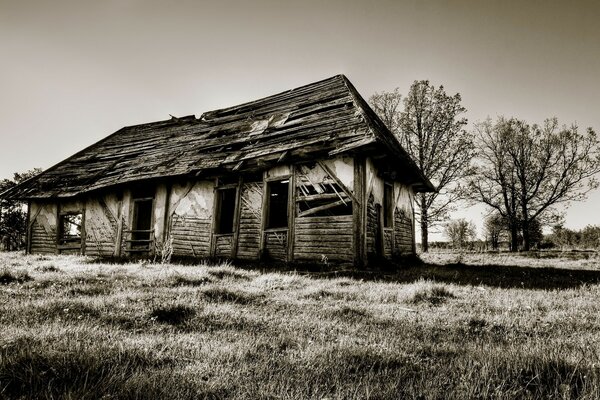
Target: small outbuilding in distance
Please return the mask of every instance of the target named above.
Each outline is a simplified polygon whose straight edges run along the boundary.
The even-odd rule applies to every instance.
[[[31,253],[76,254],[105,257],[154,257],[168,250],[175,257],[215,257],[248,260],[269,260],[289,262],[340,262],[363,266],[373,259],[400,257],[415,254],[414,194],[435,189],[410,157],[345,76],[338,76],[233,107],[207,112],[197,119],[194,115],[123,128],[1,195],[6,198],[26,201],[28,205],[27,251]]]

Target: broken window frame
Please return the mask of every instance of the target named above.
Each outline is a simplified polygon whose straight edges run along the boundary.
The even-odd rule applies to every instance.
[[[306,165],[299,167],[299,172],[297,180],[296,199],[298,205],[297,218],[309,217],[328,216],[351,216],[353,213],[353,198],[346,192],[350,190],[346,187],[327,169],[319,162],[319,168],[323,169],[327,180],[322,182],[312,182],[307,173],[303,173],[303,167],[311,168]]]
[[[214,234],[219,235],[233,235],[235,232],[235,213],[238,206],[237,201],[239,186],[238,184],[229,184],[221,187],[217,187],[215,193],[215,211]],[[232,198],[230,220],[231,218],[231,228],[224,231],[223,229],[223,222],[222,218],[223,214],[223,196],[224,192],[230,192]]]
[[[289,227],[289,209],[291,176],[282,176],[280,177],[272,178],[265,181],[266,188],[265,193],[267,197],[265,212],[266,213],[265,220],[265,231],[270,231],[287,230]],[[285,189],[280,192],[285,195],[285,202],[281,201],[278,201],[284,211],[280,211],[279,214],[285,214],[285,218],[279,218],[278,221],[285,221],[285,224],[281,223],[273,224],[272,199],[272,186],[278,184],[285,184]]]
[[[153,227],[155,207],[154,206],[156,187],[146,186],[140,186],[132,190],[132,196],[139,196],[131,199],[131,228],[128,232],[131,238],[127,240],[127,252],[149,252],[152,250],[154,243],[154,231]],[[137,229],[139,224],[139,212],[141,203],[150,203],[150,212],[148,229]]]
[[[82,211],[72,211],[59,214],[58,235],[57,243],[60,248],[71,248],[75,247],[80,248],[82,244],[84,232],[84,215]],[[65,220],[69,218],[70,217],[79,216],[79,226],[75,223],[71,222],[70,224],[75,226],[78,228],[79,234],[77,235],[65,235]]]

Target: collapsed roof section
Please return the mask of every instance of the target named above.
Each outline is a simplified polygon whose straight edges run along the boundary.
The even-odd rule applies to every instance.
[[[123,128],[109,136],[4,193],[2,197],[16,199],[35,199],[76,196],[86,192],[136,181],[177,176],[216,176],[230,172],[259,171],[280,162],[302,161],[348,153],[385,155],[385,164],[396,172],[394,177],[414,186],[416,191],[433,191],[434,188],[397,141],[344,75],[338,75],[331,78],[240,105],[204,113],[200,118],[189,116]]]

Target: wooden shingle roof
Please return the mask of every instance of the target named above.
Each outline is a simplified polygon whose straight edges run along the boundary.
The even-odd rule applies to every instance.
[[[419,191],[430,191],[435,189],[402,148],[397,140],[365,102],[345,76],[338,75],[331,78],[240,105],[204,113],[200,118],[190,116],[122,128],[118,131],[4,193],[2,197],[20,199],[70,197],[94,190],[141,180],[180,176],[216,175],[229,171],[258,171],[279,162],[294,160],[307,160],[339,154],[373,151],[385,152],[402,173],[402,177]]]

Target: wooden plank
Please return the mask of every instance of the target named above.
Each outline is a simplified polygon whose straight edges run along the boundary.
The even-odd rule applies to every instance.
[[[299,218],[309,216],[319,212],[345,204],[344,200],[339,200],[334,202],[315,207],[299,213]]]
[[[240,227],[241,201],[241,194],[242,190],[243,180],[242,176],[239,176],[238,182],[236,190],[236,194],[234,208],[233,233],[231,255],[232,258],[236,258]]]
[[[344,192],[340,194],[338,193],[326,193],[309,195],[299,196],[297,197],[296,202],[306,201],[325,200],[330,200],[340,198],[340,201],[341,200],[340,196],[345,197],[345,200],[350,200],[350,198],[346,196],[345,192]]]
[[[357,197],[353,199],[353,232],[354,238],[353,243],[354,263],[356,267],[360,268],[365,264],[366,254],[366,238],[365,234],[366,224],[366,218],[363,219],[363,215],[366,210],[364,198],[365,176],[365,159],[356,157],[354,160],[354,189]]]
[[[290,167],[290,176],[288,188],[288,229],[287,240],[288,238],[287,247],[287,262],[292,262],[294,258],[294,249],[295,227],[296,212],[297,210],[296,197],[297,193],[296,186],[296,170],[295,165],[292,164]],[[287,154],[287,150],[286,152],[283,154]]]
[[[297,224],[308,223],[317,223],[346,222],[352,225],[353,221],[353,215],[343,215],[341,216],[313,216],[309,217],[297,218]]]
[[[31,254],[31,207],[32,203],[31,200],[28,200],[27,205],[27,220],[26,241],[26,254]]]
[[[262,258],[265,248],[265,229],[268,218],[268,212],[267,207],[268,203],[268,199],[269,193],[268,195],[267,175],[267,171],[263,171],[263,193],[261,209],[260,237],[259,244],[259,258]]]

